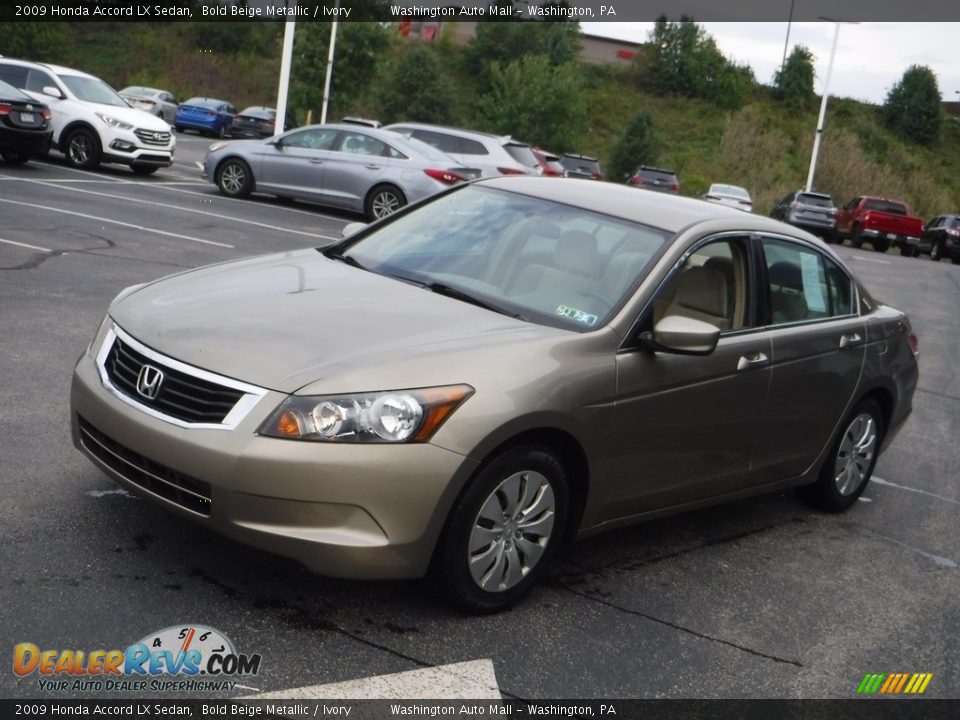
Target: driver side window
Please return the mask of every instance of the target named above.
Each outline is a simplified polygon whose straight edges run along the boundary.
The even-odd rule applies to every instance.
[[[317,150],[327,150],[331,148],[335,139],[338,135],[338,131],[330,129],[310,129],[288,135],[283,138],[283,145],[287,147],[293,147]]]

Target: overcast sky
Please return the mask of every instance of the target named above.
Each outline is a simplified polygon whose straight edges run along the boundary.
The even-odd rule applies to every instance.
[[[830,94],[882,104],[891,87],[911,64],[928,65],[936,74],[943,100],[960,100],[960,66],[956,58],[960,41],[960,23],[865,23],[857,25],[841,25]],[[787,23],[723,23],[705,22],[700,24],[716,41],[724,54],[741,64],[750,64],[759,82],[769,83],[782,60],[787,29]],[[816,71],[815,88],[818,94],[822,93],[834,32],[834,23],[793,23],[790,29],[790,49],[796,44],[804,45],[814,54]],[[653,23],[581,23],[583,32],[639,42],[647,42]]]

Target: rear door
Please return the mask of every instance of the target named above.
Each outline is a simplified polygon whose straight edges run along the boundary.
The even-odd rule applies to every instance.
[[[807,470],[830,439],[851,404],[863,367],[866,332],[864,320],[858,315],[853,282],[845,270],[811,244],[798,240],[764,237],[760,242],[762,254],[761,271],[762,316],[768,328],[772,343],[772,372],[769,399],[754,458],[754,471],[759,482],[772,482],[797,476]]]
[[[391,162],[389,146],[377,138],[357,130],[343,130],[332,150],[325,168],[322,191],[325,203],[362,211],[367,192],[384,177]]]

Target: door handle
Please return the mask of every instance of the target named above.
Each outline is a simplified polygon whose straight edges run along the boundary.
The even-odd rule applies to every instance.
[[[308,161],[312,164],[319,165],[323,164],[323,160],[316,159],[312,159]]]
[[[374,164],[369,164],[365,165],[365,168],[369,170],[376,170],[380,169],[381,166]]]
[[[764,352],[756,352],[754,353],[748,353],[740,357],[738,362],[737,369],[739,371],[766,366],[769,364],[769,358]]]
[[[860,333],[851,333],[843,334],[840,339],[839,348],[842,349],[852,347],[861,342],[862,339]]]

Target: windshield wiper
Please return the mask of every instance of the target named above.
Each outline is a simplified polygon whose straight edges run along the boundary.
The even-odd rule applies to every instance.
[[[491,311],[517,319],[526,320],[522,315],[511,312],[499,306],[490,303],[460,289],[435,281],[422,283],[423,287],[437,294],[466,302]]]
[[[324,255],[329,258],[341,261],[353,267],[363,270],[369,270],[367,268],[352,256],[347,256],[338,252],[323,252]]]

